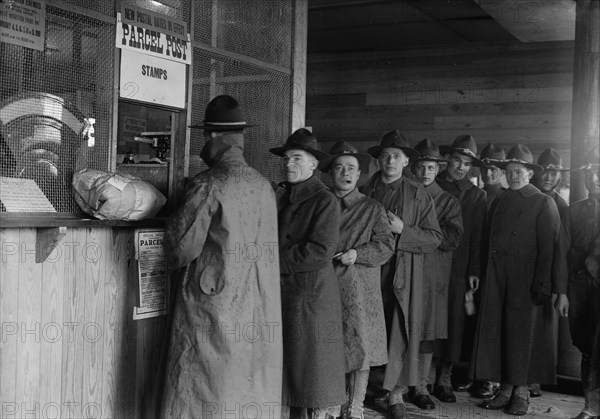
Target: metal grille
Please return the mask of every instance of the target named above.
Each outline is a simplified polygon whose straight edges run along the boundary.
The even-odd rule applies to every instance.
[[[205,0],[195,2],[195,18],[193,40],[214,47],[243,54],[271,64],[277,65],[287,69],[291,68],[291,53],[293,20],[293,9],[291,1],[287,0]]]
[[[190,0],[162,0],[158,1],[144,0],[125,0],[123,4],[132,5],[172,18],[185,21],[188,25],[188,29],[189,31],[190,17]],[[200,3],[204,3],[206,0],[201,0]]]
[[[0,134],[1,176],[34,179],[58,212],[79,213],[80,209],[73,199],[70,184],[73,171],[86,167],[107,170],[111,148],[110,140],[111,136],[113,90],[114,24],[92,18],[47,4],[46,13],[45,42],[44,52],[0,42]],[[114,13],[113,2],[87,1],[85,6],[78,0],[78,11],[85,7],[104,13]],[[84,118],[95,118],[95,146],[89,147],[86,135],[87,127]]]
[[[243,108],[246,120],[257,127],[245,129],[245,158],[249,165],[257,169],[267,178],[274,181],[281,178],[281,159],[270,153],[268,149],[282,144],[289,135],[290,117],[290,75],[229,59],[194,48],[192,104],[192,124],[203,121],[206,106],[211,99],[220,94],[227,94],[236,98]],[[199,154],[204,142],[201,130],[192,129],[191,137],[189,177],[206,168],[199,159]]]

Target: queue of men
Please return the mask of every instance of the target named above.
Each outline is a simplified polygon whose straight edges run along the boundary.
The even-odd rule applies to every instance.
[[[210,168],[191,181],[183,205],[170,219],[166,229],[165,247],[170,269],[177,270],[178,286],[172,321],[165,389],[161,410],[162,417],[215,417],[364,418],[364,400],[386,410],[393,419],[407,418],[407,400],[422,409],[436,408],[432,395],[442,403],[456,402],[454,391],[470,387],[484,400],[479,407],[519,416],[527,414],[530,396],[539,394],[539,384],[555,384],[556,355],[555,313],[569,317],[573,342],[581,351],[585,406],[576,419],[600,417],[600,290],[598,269],[600,254],[600,192],[598,147],[590,151],[584,171],[589,197],[569,207],[556,191],[564,168],[558,152],[548,148],[535,163],[531,151],[520,143],[506,152],[496,144],[487,144],[479,158],[476,140],[470,135],[459,136],[449,145],[437,145],[426,138],[413,147],[399,130],[388,131],[366,154],[342,140],[325,153],[312,132],[302,127],[269,152],[283,158],[286,179],[273,187],[243,160],[243,130],[248,127],[238,102],[225,94],[210,101],[202,125],[206,141],[201,156]],[[451,375],[458,362],[469,362],[469,382],[459,383]],[[359,188],[360,175],[368,172],[374,158],[379,169]],[[470,180],[473,166],[479,168],[484,185],[481,189]],[[319,170],[331,177],[330,189],[317,178]]]

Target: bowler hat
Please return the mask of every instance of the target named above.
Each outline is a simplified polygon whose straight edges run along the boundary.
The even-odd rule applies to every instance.
[[[318,149],[317,139],[312,132],[305,128],[300,128],[287,138],[286,142],[282,146],[269,149],[270,152],[281,157],[285,157],[285,152],[292,149],[305,151],[315,156],[320,161],[327,159],[330,155]]]
[[[477,151],[477,146],[475,140],[471,135],[466,134],[456,137],[451,146],[446,146],[444,145],[440,146],[440,152],[445,155],[447,154],[451,154],[455,152],[472,158],[472,162],[473,166],[481,167],[484,166],[483,162],[476,157]]]
[[[424,161],[443,162],[447,162],[449,161],[441,157],[438,146],[429,139],[424,139],[415,146],[415,150],[419,152],[420,156],[415,159],[417,161]]]
[[[494,143],[488,143],[484,148],[481,153],[480,158],[483,163],[484,163],[485,167],[492,166],[497,166],[498,162],[505,160],[506,154],[503,148]]]
[[[358,160],[360,169],[368,167],[371,160],[371,155],[364,153],[360,153],[356,147],[349,143],[343,140],[340,140],[333,145],[329,151],[330,157],[324,160],[319,163],[319,169],[324,172],[327,172],[336,159],[341,156],[353,156]]]
[[[533,163],[533,157],[531,151],[527,147],[523,145],[517,144],[509,150],[505,160],[497,163],[497,167],[498,167],[504,170],[509,163],[517,163],[522,164],[528,168],[534,170],[535,172],[539,172],[543,170],[543,168],[537,164]]]
[[[572,170],[587,170],[596,169],[600,168],[600,148],[599,144],[595,144],[585,156],[585,164],[578,168]]]
[[[546,171],[556,171],[565,172],[570,170],[565,168],[562,165],[562,158],[554,148],[548,148],[542,152],[538,158],[537,163],[539,165]]]
[[[406,155],[408,157],[413,159],[418,157],[419,153],[414,149],[410,147],[408,138],[397,130],[393,130],[384,134],[378,146],[373,146],[368,149],[368,153],[377,159],[379,155],[384,148],[397,148],[402,150]]]
[[[197,128],[209,131],[218,131],[237,130],[255,126],[246,123],[241,107],[237,101],[232,97],[228,95],[220,95],[211,100],[207,106],[203,123],[190,126],[190,128]]]

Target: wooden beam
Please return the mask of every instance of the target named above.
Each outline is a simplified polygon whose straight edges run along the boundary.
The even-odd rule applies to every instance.
[[[585,163],[585,157],[592,146],[597,145],[600,137],[600,13],[600,1],[594,0],[577,0],[576,29],[573,80],[573,97],[571,143],[572,152],[571,163],[571,168],[579,167]],[[572,172],[570,197],[571,203],[586,197],[583,173],[579,171]]]
[[[291,81],[291,122],[290,127],[292,132],[305,125],[306,97],[307,51],[308,15],[308,0],[295,0],[294,4],[293,37],[292,53],[293,65]]]

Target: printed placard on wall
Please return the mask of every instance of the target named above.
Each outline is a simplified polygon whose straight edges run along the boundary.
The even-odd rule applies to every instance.
[[[116,48],[133,51],[181,63],[191,64],[190,45],[186,23],[182,21],[129,5],[123,6],[123,12],[117,14]]]
[[[138,268],[138,306],[134,307],[133,318],[135,320],[159,316],[167,314],[167,298],[168,298],[166,261],[162,244],[164,236],[164,230],[157,230],[135,229],[135,251]]]
[[[40,51],[44,51],[46,12],[46,4],[45,0],[16,0],[6,1],[2,0],[0,3],[0,42],[3,42],[29,48]]]
[[[140,101],[180,108],[185,108],[186,64],[154,57],[123,49],[121,56],[120,77],[120,97]]]

